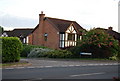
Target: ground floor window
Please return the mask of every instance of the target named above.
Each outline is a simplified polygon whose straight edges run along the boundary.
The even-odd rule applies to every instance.
[[[48,34],[46,32],[44,35],[44,40],[47,41]]]
[[[63,48],[64,48],[64,45],[65,41],[64,43],[65,39],[65,34],[60,34],[60,47]]]

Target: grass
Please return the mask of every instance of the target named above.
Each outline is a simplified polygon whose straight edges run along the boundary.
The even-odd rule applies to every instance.
[[[11,67],[20,66],[27,65],[29,63],[27,62],[12,62],[14,63],[11,62],[9,63],[2,63],[1,62],[0,67],[4,67],[2,68],[7,67]]]

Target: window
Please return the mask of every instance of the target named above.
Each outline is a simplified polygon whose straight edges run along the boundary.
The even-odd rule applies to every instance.
[[[69,32],[68,36],[68,40],[75,41],[75,34],[70,34]]]
[[[48,34],[46,32],[44,35],[44,40],[47,41],[47,38]]]
[[[65,37],[65,34],[60,34],[60,47],[63,48],[64,48],[64,43],[65,39],[64,41]]]

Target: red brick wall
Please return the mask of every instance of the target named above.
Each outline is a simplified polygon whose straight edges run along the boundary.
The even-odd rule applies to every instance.
[[[57,34],[58,31],[52,26],[54,25],[51,25],[46,19],[41,26],[41,23],[38,28],[33,32],[33,45],[40,45],[45,46],[50,48],[59,49],[59,34]],[[47,41],[44,40],[44,34],[47,33],[48,34],[47,39]]]
[[[40,33],[40,28],[39,27],[33,32],[32,37],[32,44],[35,45],[40,45],[40,35],[39,31]]]

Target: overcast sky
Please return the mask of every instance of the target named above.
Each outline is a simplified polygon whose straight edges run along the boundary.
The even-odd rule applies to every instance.
[[[39,18],[39,14],[40,14],[42,10],[46,16],[50,17],[63,19],[75,21],[79,23],[83,28],[88,29],[95,27],[98,27],[107,28],[110,26],[112,26],[115,31],[118,31],[118,1],[120,0],[0,0],[0,26],[2,26],[7,30],[15,28],[23,27],[27,27],[33,28],[38,24]]]

